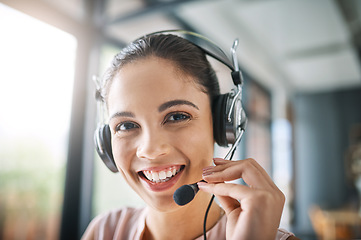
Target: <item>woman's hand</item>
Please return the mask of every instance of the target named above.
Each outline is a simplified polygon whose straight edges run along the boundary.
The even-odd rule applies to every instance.
[[[276,235],[283,209],[285,198],[282,192],[280,191],[266,172],[255,160],[251,159],[236,161],[222,160],[224,159],[214,159],[215,166],[208,167],[203,170],[203,178],[207,183],[202,182],[198,183],[199,188],[204,191],[216,195],[226,213],[227,217],[226,238],[234,240],[237,239],[255,239],[274,240]],[[224,182],[238,179],[241,178],[246,182],[248,186]]]

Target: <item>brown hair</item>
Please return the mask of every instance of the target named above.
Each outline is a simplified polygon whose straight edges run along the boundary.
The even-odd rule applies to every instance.
[[[151,35],[143,37],[131,43],[115,56],[110,66],[106,72],[103,79],[103,84],[101,92],[99,96],[106,103],[110,86],[115,76],[122,67],[128,63],[132,62],[152,56],[159,57],[164,59],[173,61],[180,71],[194,77],[197,83],[206,94],[208,94],[211,100],[216,96],[220,94],[220,91],[217,77],[213,69],[207,59],[204,51],[189,41],[181,37],[170,34],[160,34],[156,35]]]

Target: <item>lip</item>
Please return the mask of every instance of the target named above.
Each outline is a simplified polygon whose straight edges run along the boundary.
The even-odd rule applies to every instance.
[[[155,167],[144,169],[143,170],[138,172],[138,175],[142,181],[149,189],[155,192],[158,192],[165,191],[173,187],[179,179],[182,174],[185,167],[185,165],[181,165],[181,168],[179,172],[167,182],[162,182],[156,183],[149,180],[141,173],[140,172],[147,170],[151,171],[155,171],[164,169],[170,166],[165,167],[164,166],[160,167]],[[171,166],[175,166],[176,165],[171,165]]]

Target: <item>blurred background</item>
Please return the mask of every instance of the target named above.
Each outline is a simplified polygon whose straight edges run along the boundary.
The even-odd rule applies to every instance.
[[[118,174],[111,173],[96,156],[93,144],[93,133],[97,123],[96,105],[94,97],[95,86],[92,80],[93,75],[101,76],[114,55],[127,43],[144,34],[165,29],[185,29],[200,33],[217,43],[227,54],[235,38],[239,38],[238,57],[245,79],[243,102],[249,118],[248,127],[240,149],[237,154],[238,158],[252,157],[261,163],[287,197],[281,227],[294,232],[300,239],[350,239],[361,238],[361,66],[361,0],[192,0],[0,0],[0,239],[79,239],[91,219],[95,216],[110,209],[125,206],[144,206],[143,202],[127,186]],[[222,69],[217,69],[222,87],[226,89],[230,84]],[[225,149],[217,149],[216,155],[223,156]]]

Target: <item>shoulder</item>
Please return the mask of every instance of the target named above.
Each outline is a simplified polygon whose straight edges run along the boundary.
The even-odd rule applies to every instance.
[[[144,213],[144,209],[128,208],[120,208],[122,209],[113,210],[97,216],[91,222],[88,226],[82,238],[83,240],[94,239],[113,239],[117,235],[121,234],[122,235],[126,234],[130,234],[131,230],[143,219],[139,217]]]

